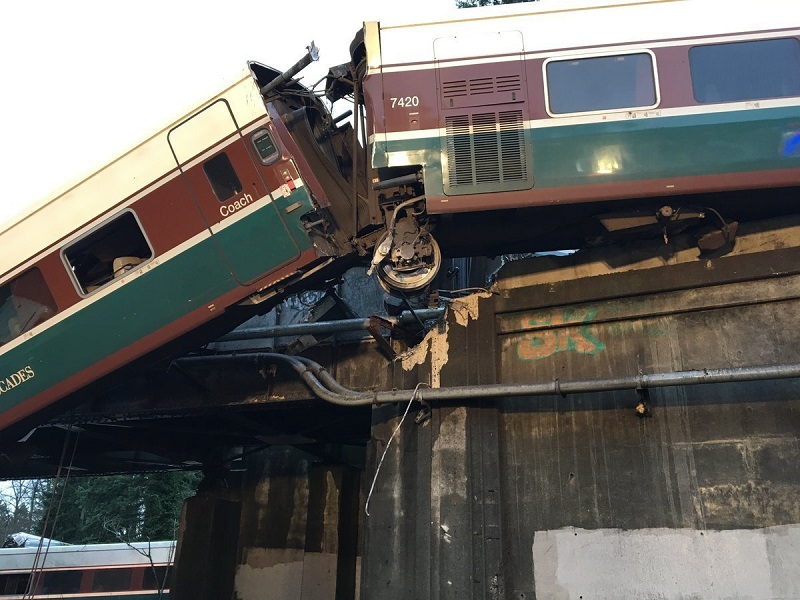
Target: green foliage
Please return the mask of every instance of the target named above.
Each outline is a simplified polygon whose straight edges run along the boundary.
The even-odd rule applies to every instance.
[[[88,543],[126,542],[175,539],[180,511],[183,501],[194,493],[201,477],[200,473],[151,473],[144,474],[89,477],[84,478],[72,477],[66,481],[66,488],[59,482],[54,491],[54,482],[47,482],[46,487],[48,501],[44,505],[51,510],[46,536],[73,544]],[[40,517],[34,532],[38,534],[44,531],[46,510]]]
[[[507,4],[512,4],[536,1],[538,0],[456,0],[456,6],[459,8],[468,8],[481,6],[485,6]]]

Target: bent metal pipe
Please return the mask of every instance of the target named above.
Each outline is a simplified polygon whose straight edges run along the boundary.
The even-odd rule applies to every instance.
[[[250,362],[256,364],[283,362],[291,367],[317,397],[333,404],[344,406],[358,406],[385,404],[407,401],[414,395],[417,400],[424,402],[483,399],[497,397],[514,397],[569,394],[629,390],[638,390],[678,386],[782,379],[800,377],[800,364],[795,363],[779,365],[681,371],[610,378],[562,381],[557,379],[552,381],[523,384],[495,384],[475,386],[459,386],[444,388],[425,388],[401,390],[361,392],[343,387],[320,365],[310,359],[273,353],[244,353],[237,354],[188,357],[178,360],[182,365]]]

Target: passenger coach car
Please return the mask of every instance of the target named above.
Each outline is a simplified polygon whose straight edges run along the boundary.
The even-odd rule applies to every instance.
[[[259,88],[280,73],[253,62],[247,71],[226,89],[114,161],[0,227],[0,431],[110,373],[241,306],[270,305],[285,289],[330,264],[333,256],[350,251],[328,245],[324,254],[313,247],[302,218],[322,205],[311,196],[291,150],[281,143]],[[269,106],[277,119],[301,103],[319,103],[297,84],[287,83],[298,99],[279,99]]]
[[[60,598],[108,600],[115,598],[125,598],[132,600],[167,599],[169,590],[169,570],[172,563],[175,547],[175,542],[153,542],[151,543],[74,545],[53,546],[39,550],[38,546],[0,549],[0,600],[13,599]]]
[[[659,0],[602,2],[542,1],[458,11],[456,18],[427,22],[367,23],[354,43],[352,67],[360,72],[371,163],[383,182],[406,177],[418,198],[414,220],[435,223],[437,238],[455,238],[460,252],[479,251],[517,236],[520,249],[577,249],[583,242],[578,227],[584,218],[611,211],[645,211],[657,230],[690,214],[730,233],[723,218],[705,210],[709,206],[723,216],[737,204],[752,211],[797,195],[781,192],[800,185],[800,4],[772,0],[739,6],[712,0]],[[377,249],[378,270],[388,283],[402,285],[405,272],[414,264],[430,266],[437,254],[413,234]],[[611,219],[610,226],[624,228],[624,221]]]

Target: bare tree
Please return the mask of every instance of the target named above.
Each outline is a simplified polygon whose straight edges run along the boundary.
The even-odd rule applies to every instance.
[[[0,503],[2,507],[0,511],[0,544],[6,539],[8,535],[22,531],[32,533],[42,510],[43,500],[43,480],[37,479],[29,480],[14,480],[3,483],[0,487]]]
[[[120,541],[144,557],[148,559],[153,577],[153,580],[157,583],[158,599],[161,600],[164,598],[164,592],[174,557],[175,546],[171,547],[167,561],[167,565],[162,578],[159,578],[158,571],[153,556],[152,548],[150,539],[147,540],[147,549],[135,546],[132,542],[123,535],[123,532],[112,523],[106,522],[103,527]],[[177,529],[177,521],[175,520],[173,528],[173,540]]]

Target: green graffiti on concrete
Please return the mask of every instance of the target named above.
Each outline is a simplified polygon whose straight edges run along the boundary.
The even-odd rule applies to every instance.
[[[590,324],[598,312],[596,308],[579,308],[565,308],[562,312],[548,311],[536,314],[521,321],[524,328],[535,327],[550,327],[550,329],[537,330],[525,335],[517,344],[517,354],[521,360],[540,360],[561,352],[573,352],[585,355],[593,355],[606,349],[606,345],[589,332]],[[564,328],[569,325],[578,325],[578,328]]]

